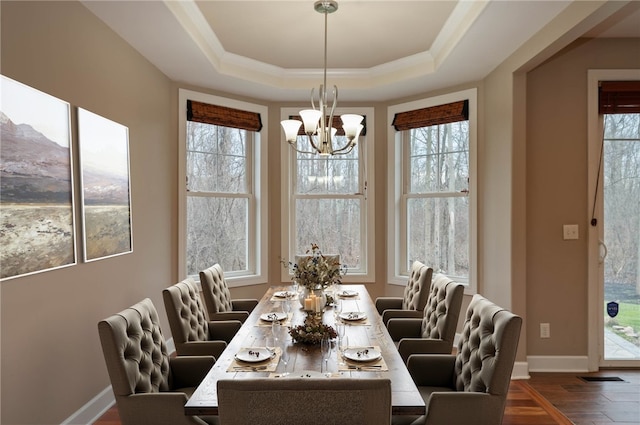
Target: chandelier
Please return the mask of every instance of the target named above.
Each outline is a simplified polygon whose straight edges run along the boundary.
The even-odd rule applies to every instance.
[[[325,18],[324,37],[324,80],[319,89],[317,107],[314,98],[315,87],[311,91],[311,109],[306,109],[299,112],[302,121],[292,119],[280,121],[285,133],[286,140],[293,149],[301,153],[318,154],[323,156],[349,154],[357,144],[359,135],[363,128],[362,122],[363,116],[352,114],[344,114],[340,116],[346,140],[342,146],[334,146],[334,137],[338,130],[332,127],[338,95],[337,86],[333,86],[330,109],[327,99],[327,15],[338,10],[338,2],[331,0],[319,0],[314,3],[314,8],[318,13],[323,13]],[[304,131],[313,150],[311,151],[299,149],[297,145],[297,135],[302,124],[304,124]]]

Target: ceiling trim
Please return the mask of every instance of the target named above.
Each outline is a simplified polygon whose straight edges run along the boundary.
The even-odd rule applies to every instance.
[[[180,1],[164,0],[164,4],[195,43],[214,69],[221,74],[279,88],[296,89],[303,89],[316,82],[323,74],[323,69],[287,69],[235,54],[226,51],[194,0]],[[329,68],[326,75],[337,83],[348,81],[351,88],[362,89],[379,87],[394,82],[417,78],[435,73],[453,51],[486,7],[489,1],[477,1],[471,2],[459,1],[429,50],[368,68],[342,69]]]

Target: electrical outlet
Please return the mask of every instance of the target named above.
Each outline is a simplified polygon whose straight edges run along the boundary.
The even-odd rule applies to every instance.
[[[550,324],[548,323],[540,323],[540,338],[550,338]]]
[[[579,226],[576,224],[572,225],[563,225],[563,236],[564,240],[575,240],[579,239]]]

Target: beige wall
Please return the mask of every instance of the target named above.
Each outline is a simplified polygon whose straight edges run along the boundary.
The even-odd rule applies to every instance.
[[[591,41],[580,40],[555,57],[528,73],[527,84],[526,170],[527,236],[527,272],[526,285],[528,345],[528,355],[585,356],[587,352],[587,299],[588,295],[587,268],[587,237],[593,194],[587,193],[587,70],[592,69],[617,69],[640,68],[640,39],[600,39]],[[565,241],[562,237],[562,224],[579,224],[580,240]],[[539,326],[541,322],[550,323],[552,338],[539,339]]]
[[[62,422],[109,385],[97,333],[97,321],[149,296],[158,308],[166,338],[170,337],[160,291],[177,280],[177,89],[183,86],[166,78],[78,2],[15,2],[1,1],[1,73],[19,81],[130,127],[134,252],[127,255],[1,282],[1,423],[6,424],[49,424]],[[522,342],[518,360],[526,362],[526,354],[586,355],[586,248],[584,238],[572,244],[557,240],[561,225],[569,221],[584,224],[586,215],[586,68],[638,66],[638,41],[580,42],[526,74],[520,67],[538,57],[542,47],[528,48],[482,81],[465,84],[479,88],[480,291],[524,316],[529,336]],[[401,293],[402,288],[386,285],[386,166],[386,106],[411,99],[402,99],[374,105],[376,117],[376,282],[368,285],[372,296]],[[269,101],[238,98],[269,106],[269,281],[279,281],[280,221],[280,106]],[[553,338],[543,342],[536,338],[538,321],[551,322]],[[261,296],[266,284],[232,290],[237,297]],[[549,110],[557,105],[573,107],[549,117]],[[550,41],[539,41],[539,46],[547,46]],[[417,93],[413,100],[428,95]]]
[[[62,422],[109,385],[97,333],[97,321],[149,296],[158,307],[162,305],[161,290],[176,279],[177,208],[176,204],[177,158],[176,134],[171,124],[176,119],[170,112],[171,85],[169,80],[152,66],[78,2],[45,3],[1,1],[1,74],[69,102],[74,107],[82,107],[127,126],[130,133],[131,183],[133,215],[133,253],[105,260],[88,263],[1,282],[2,299],[1,314],[2,424],[52,424]],[[163,309],[160,314],[164,328],[169,329]],[[78,211],[76,229],[80,229]]]

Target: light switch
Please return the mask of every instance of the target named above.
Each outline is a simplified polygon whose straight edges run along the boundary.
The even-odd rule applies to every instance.
[[[576,224],[572,225],[563,225],[563,236],[564,240],[575,240],[579,239],[579,226]]]

